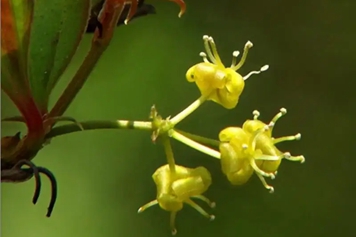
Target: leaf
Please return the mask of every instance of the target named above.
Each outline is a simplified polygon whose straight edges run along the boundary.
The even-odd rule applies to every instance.
[[[33,22],[30,40],[30,84],[33,95],[38,106],[43,113],[47,112],[48,102],[49,95],[70,62],[78,46],[85,31],[90,12],[90,0],[53,0],[49,1],[45,0],[37,0],[35,5]]]
[[[1,74],[2,78],[1,85],[2,90],[6,93],[15,104],[22,114],[26,121],[29,133],[36,132],[41,132],[42,124],[42,117],[37,108],[32,98],[28,82],[28,61],[27,59],[29,47],[29,38],[34,9],[34,1],[20,0],[15,1],[7,0],[1,0],[1,68],[2,66]]]

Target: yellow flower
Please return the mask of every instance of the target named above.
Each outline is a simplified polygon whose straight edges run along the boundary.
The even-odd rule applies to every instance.
[[[304,162],[305,160],[304,156],[293,156],[288,152],[283,153],[274,145],[276,144],[285,141],[299,140],[301,137],[300,133],[294,136],[287,136],[274,139],[272,136],[272,129],[279,118],[286,114],[286,109],[282,108],[279,113],[275,116],[268,125],[257,119],[260,114],[256,109],[253,113],[254,119],[252,120],[248,120],[243,124],[242,128],[236,127],[229,127],[221,131],[219,135],[219,139],[221,142],[220,147],[222,171],[227,177],[230,182],[235,185],[241,185],[247,182],[252,175],[254,171],[261,181],[265,188],[273,192],[274,188],[267,184],[264,177],[269,177],[274,179],[282,159],[284,158],[288,160]]]
[[[263,66],[259,71],[253,71],[243,77],[235,71],[241,68],[245,61],[248,51],[253,45],[250,41],[246,42],[242,57],[239,63],[237,63],[237,57],[240,53],[234,50],[232,63],[230,67],[225,67],[220,58],[216,46],[212,37],[205,35],[203,37],[206,53],[202,52],[200,54],[203,58],[203,62],[197,64],[188,69],[186,75],[186,79],[190,82],[195,82],[199,89],[202,95],[228,109],[235,108],[238,102],[245,85],[245,80],[249,78],[253,74],[257,74],[268,69],[268,65]]]
[[[175,220],[177,212],[183,208],[183,203],[186,203],[195,209],[204,216],[211,220],[215,219],[215,216],[209,214],[191,199],[193,198],[200,199],[208,204],[209,206],[214,207],[215,203],[211,202],[209,199],[202,195],[208,189],[212,182],[210,172],[204,167],[191,168],[175,165],[175,173],[172,173],[168,165],[164,165],[156,170],[152,177],[157,187],[157,194],[156,199],[140,207],[138,211],[140,213],[152,206],[158,204],[163,209],[171,213],[170,220],[170,227],[174,236],[177,232],[175,225]]]
[[[277,120],[287,113],[287,111],[285,108],[281,108],[279,113],[274,116],[274,118],[270,121],[268,125],[261,121],[257,119],[261,114],[256,110],[252,112],[254,116],[253,120],[248,120],[243,124],[242,128],[247,132],[251,134],[260,129],[266,126],[270,127],[268,130],[261,134],[256,138],[256,149],[260,149],[263,153],[263,154],[273,156],[277,156],[282,157],[280,159],[273,161],[258,161],[257,163],[258,167],[266,172],[276,172],[280,164],[283,157],[288,160],[295,161],[300,161],[302,164],[305,160],[304,156],[291,156],[290,152],[283,153],[275,146],[276,144],[285,141],[301,140],[301,134],[299,133],[293,136],[288,136],[277,138],[276,139],[272,137],[272,131],[274,127]]]
[[[279,157],[264,155],[260,149],[256,149],[256,138],[268,130],[268,125],[256,131],[252,134],[245,131],[241,128],[237,127],[229,127],[221,131],[219,135],[219,139],[221,142],[219,148],[221,155],[221,161],[222,171],[233,185],[241,185],[246,183],[252,175],[254,171],[262,182],[264,186],[272,192],[274,191],[273,187],[269,186],[265,181],[263,176],[274,178],[275,174],[272,172],[266,172],[260,169],[257,165],[257,161],[274,160],[281,159]]]

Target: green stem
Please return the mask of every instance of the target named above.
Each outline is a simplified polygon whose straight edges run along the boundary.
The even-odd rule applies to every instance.
[[[173,126],[179,123],[180,122],[192,113],[201,105],[207,100],[208,96],[203,96],[203,95],[196,100],[194,102],[181,112],[171,119],[170,120],[170,121]]]
[[[220,152],[196,142],[190,139],[178,132],[174,130],[171,130],[170,132],[170,136],[175,139],[185,144],[190,147],[199,151],[215,158],[220,159]]]
[[[220,141],[213,139],[208,138],[194,134],[190,133],[177,129],[174,130],[176,131],[188,138],[189,138],[197,142],[216,147],[219,147],[220,145]]]
[[[171,144],[169,137],[165,135],[162,136],[162,141],[165,151],[167,159],[168,164],[171,172],[173,175],[176,173],[175,165],[175,161]]]
[[[85,130],[106,129],[131,129],[146,130],[151,131],[152,129],[152,123],[148,121],[138,121],[120,120],[108,121],[102,120],[104,121],[90,121],[80,122],[78,123],[82,126],[81,127],[76,124],[70,124],[62,125],[52,128],[52,129],[46,136],[47,139],[53,138],[62,135],[80,131],[83,131],[82,128]]]

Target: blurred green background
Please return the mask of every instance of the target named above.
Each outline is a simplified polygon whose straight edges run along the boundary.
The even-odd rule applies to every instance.
[[[282,144],[280,148],[306,157],[306,164],[284,161],[275,180],[267,180],[275,189],[275,194],[269,194],[255,175],[244,187],[231,187],[221,172],[218,161],[174,141],[173,148],[178,164],[191,167],[203,165],[212,172],[213,184],[206,195],[217,203],[216,210],[205,209],[217,216],[211,223],[187,205],[177,216],[178,236],[193,237],[199,236],[300,237],[354,236],[355,202],[355,131],[356,29],[355,0],[275,1],[252,0],[248,1],[198,1],[186,0],[188,10],[181,20],[177,18],[178,8],[172,3],[151,0],[159,14],[138,19],[127,26],[117,28],[112,44],[103,56],[84,87],[66,113],[79,120],[102,119],[147,119],[151,105],[155,104],[163,116],[175,115],[199,96],[196,86],[185,81],[185,72],[190,66],[201,61],[197,53],[203,50],[202,35],[207,34],[213,36],[226,66],[231,64],[231,51],[242,50],[247,39],[255,43],[241,72],[242,76],[268,63],[271,67],[267,72],[249,79],[236,110],[226,110],[213,103],[207,103],[180,124],[180,129],[215,138],[220,130],[231,125],[241,125],[247,119],[252,118],[252,111],[258,109],[261,113],[261,119],[267,122],[283,107],[288,108],[288,114],[278,122],[275,132],[276,136],[302,134],[302,141]],[[152,144],[148,132],[119,130],[100,130],[72,134],[56,138],[38,154],[34,162],[51,170],[56,176],[59,186],[58,199],[51,219],[45,217],[50,195],[49,182],[43,177],[43,188],[39,202],[35,207],[31,202],[34,186],[33,179],[23,184],[2,184],[2,236],[7,237],[99,237],[147,237],[170,236],[169,214],[156,206],[138,215],[137,208],[155,198],[155,187],[151,176],[156,169],[166,163],[162,146]],[[81,62],[90,43],[91,36],[87,35],[84,40],[73,62],[53,94],[52,104],[62,91]],[[18,114],[6,96],[2,95],[2,117]],[[22,128],[18,124],[2,123],[2,135],[13,134]]]

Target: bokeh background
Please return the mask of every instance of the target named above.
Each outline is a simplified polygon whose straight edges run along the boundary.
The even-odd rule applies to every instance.
[[[217,216],[211,223],[187,205],[177,216],[178,236],[192,237],[200,236],[301,237],[355,236],[355,160],[356,46],[356,4],[355,0],[247,1],[210,0],[198,1],[186,0],[188,10],[181,20],[177,18],[178,8],[172,3],[151,0],[159,14],[138,19],[127,26],[117,28],[112,44],[103,56],[84,87],[66,113],[78,120],[103,119],[129,119],[144,120],[148,118],[150,107],[155,104],[163,116],[175,115],[199,96],[196,86],[185,81],[185,72],[190,66],[201,61],[197,53],[203,50],[202,35],[207,34],[213,36],[226,66],[230,64],[232,50],[242,50],[247,39],[255,43],[241,72],[242,76],[268,63],[271,67],[267,72],[249,79],[236,110],[226,110],[213,103],[207,103],[180,124],[179,128],[216,139],[219,130],[232,125],[241,125],[247,119],[252,118],[252,111],[258,109],[267,123],[282,107],[288,108],[288,114],[279,121],[275,130],[276,136],[302,134],[302,141],[282,144],[279,148],[306,156],[306,162],[302,164],[284,161],[275,180],[267,180],[275,189],[275,194],[269,194],[255,175],[243,187],[231,187],[221,172],[218,160],[204,155],[177,142],[172,142],[177,164],[192,167],[203,165],[212,172],[213,184],[206,195],[218,204],[213,211],[202,204],[205,209]],[[43,188],[38,205],[32,205],[31,200],[34,189],[34,180],[19,184],[2,184],[1,233],[3,237],[132,237],[155,237],[170,236],[169,214],[156,206],[141,214],[137,214],[138,207],[155,198],[155,187],[151,176],[156,169],[165,163],[165,156],[161,145],[152,145],[148,132],[119,130],[99,130],[72,134],[56,138],[38,154],[34,162],[49,169],[55,174],[59,184],[58,200],[51,218],[44,217],[50,196],[49,182],[43,177]],[[91,38],[89,34],[84,39],[73,62],[53,94],[52,105],[81,62],[89,46]],[[6,97],[2,95],[2,117],[19,114]],[[13,134],[23,127],[17,124],[2,123],[2,135]]]

